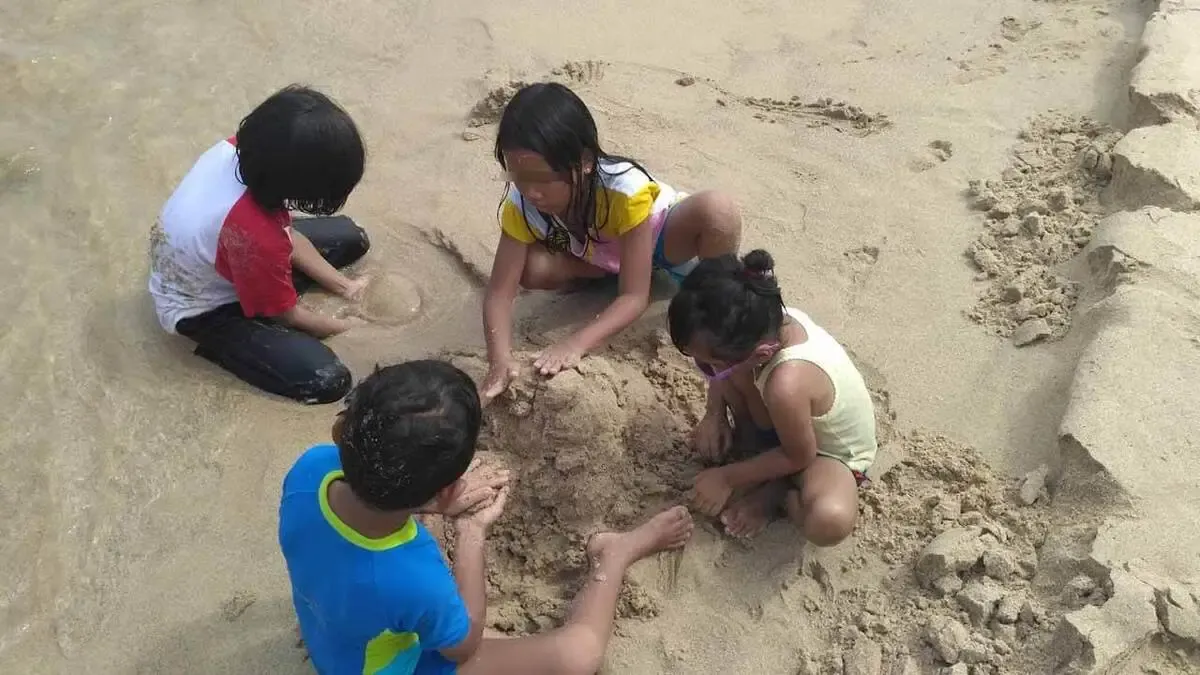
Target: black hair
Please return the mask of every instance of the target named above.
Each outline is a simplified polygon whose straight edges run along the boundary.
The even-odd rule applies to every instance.
[[[465,473],[474,456],[482,419],[481,404],[474,383],[466,374],[449,363],[433,360],[418,360],[376,369],[373,374],[361,381],[346,399],[338,445],[345,480],[354,494],[372,508],[382,511],[413,509],[426,504]]]
[[[731,254],[700,261],[682,282],[680,290],[670,302],[668,316],[671,339],[679,350],[686,353],[689,345],[699,338],[719,358],[735,361],[749,357],[760,341],[777,336],[785,318],[781,291],[774,274],[774,260],[768,252],[760,249],[752,251],[740,259]]]
[[[349,115],[325,94],[300,85],[290,85],[273,94],[242,120],[236,133],[239,178],[259,206],[268,211],[291,209],[314,215],[331,215],[340,210],[363,176],[365,161],[365,148],[357,127]]]
[[[507,170],[503,152],[514,150],[526,150],[540,155],[554,171],[569,174],[572,186],[572,194],[564,224],[577,239],[597,241],[601,230],[606,226],[609,211],[607,203],[597,208],[598,195],[603,195],[601,175],[620,175],[636,169],[650,177],[650,173],[634,160],[606,153],[599,142],[597,126],[587,106],[570,88],[555,82],[530,84],[518,90],[505,107],[499,124],[494,150],[495,160]],[[615,173],[608,173],[601,160],[609,164],[628,163],[628,167]],[[590,156],[595,170],[584,173],[584,163]],[[553,218],[548,214],[542,214],[548,223],[553,223]],[[522,200],[521,208],[524,213],[526,207]],[[598,222],[598,210],[603,220]]]

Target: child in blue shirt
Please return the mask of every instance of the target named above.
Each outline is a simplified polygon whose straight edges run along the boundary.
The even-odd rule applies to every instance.
[[[594,534],[587,546],[594,572],[580,593],[564,626],[544,634],[516,639],[483,639],[486,610],[484,547],[489,526],[502,514],[509,488],[507,472],[471,469],[482,417],[479,396],[469,377],[448,363],[425,360],[381,368],[357,385],[332,428],[333,445],[315,446],[302,455],[285,478],[280,509],[280,542],[288,569],[302,638],[318,674],[417,675],[452,673],[467,675],[589,675],[599,670],[612,628],[617,600],[627,567],[646,556],[685,544],[693,528],[685,507],[667,509],[631,531]],[[456,532],[455,564],[452,574],[437,544],[413,514],[439,513],[451,518]]]

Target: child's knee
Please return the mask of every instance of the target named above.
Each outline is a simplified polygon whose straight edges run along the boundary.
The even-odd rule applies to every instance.
[[[365,229],[357,225],[353,225],[356,237],[355,241],[356,243],[355,247],[357,255],[356,257],[360,258],[363,256],[370,250],[371,246],[370,238]]]
[[[740,210],[731,196],[724,192],[713,190],[697,194],[694,198],[699,200],[700,211],[711,228],[728,233],[740,233],[742,225]]]
[[[852,534],[856,523],[857,515],[857,504],[848,504],[838,500],[818,500],[804,507],[801,514],[792,514],[794,519],[799,515],[797,523],[801,528],[806,539],[818,547],[830,547],[839,544]]]
[[[561,272],[557,267],[554,260],[546,255],[531,251],[527,258],[520,281],[521,287],[527,290],[558,290],[564,283]]]
[[[348,368],[338,360],[315,371],[311,380],[302,386],[296,397],[305,402],[316,404],[325,404],[337,402],[345,397],[352,388],[353,378]]]
[[[546,265],[542,264],[534,263],[531,259],[526,265],[520,280],[520,286],[527,290],[554,290],[558,288],[559,284],[552,272]]]

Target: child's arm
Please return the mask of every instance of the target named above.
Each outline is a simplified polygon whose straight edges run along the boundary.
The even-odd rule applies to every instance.
[[[511,379],[519,373],[511,354],[512,342],[512,310],[528,255],[528,246],[506,234],[501,233],[483,304],[483,319],[489,366],[489,372],[479,392],[485,404],[506,389]]]
[[[692,442],[694,448],[704,459],[715,460],[723,456],[732,442],[732,431],[728,418],[727,404],[724,393],[727,382],[715,380],[709,383],[705,414],[698,423],[693,433]]]
[[[351,327],[351,322],[318,314],[297,304],[277,317],[279,321],[288,326],[304,332],[321,339],[345,332]]]
[[[810,392],[819,390],[820,383],[812,381],[818,376],[812,369],[783,365],[774,372],[766,388],[764,399],[781,443],[780,447],[762,453],[750,459],[701,472],[695,480],[695,506],[706,515],[715,516],[722,510],[735,490],[764,483],[803,471],[816,459],[818,447],[812,420],[813,397]]]
[[[486,539],[486,527],[472,524],[471,519],[464,519],[456,522],[456,540],[454,554],[454,575],[462,598],[466,606],[470,622],[470,628],[466,638],[457,645],[441,652],[444,657],[456,663],[464,663],[473,656],[481,641],[486,617],[486,591],[484,551]]]
[[[553,375],[576,364],[580,358],[632,324],[648,308],[653,270],[653,256],[655,243],[654,230],[645,223],[632,229],[620,238],[620,254],[619,293],[617,298],[593,320],[572,336],[548,349],[534,364],[543,375]]]
[[[502,514],[510,488],[506,486],[500,489],[492,503],[468,516],[455,520],[456,532],[454,575],[470,618],[470,629],[466,638],[456,646],[440,651],[444,657],[459,664],[464,663],[473,657],[481,642],[486,621],[486,570],[484,552],[488,528]]]
[[[822,383],[816,379],[824,376],[816,369],[799,361],[776,369],[767,384],[764,399],[773,424],[780,440],[780,448],[769,451],[749,460],[729,466],[729,478],[734,488],[757,484],[803,471],[817,458],[818,446],[812,419],[813,391],[819,391]]]
[[[306,236],[293,228],[291,234],[293,248],[291,261],[298,269],[326,290],[346,299],[353,299],[366,287],[366,279],[351,280],[339,271],[325,259]]]

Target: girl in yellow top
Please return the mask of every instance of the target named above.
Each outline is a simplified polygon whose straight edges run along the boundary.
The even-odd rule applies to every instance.
[[[729,198],[712,191],[688,196],[653,178],[637,162],[608,154],[600,146],[595,121],[584,103],[568,88],[558,83],[540,83],[522,88],[506,106],[498,130],[494,155],[506,172],[510,188],[500,208],[501,233],[485,298],[483,317],[491,369],[480,390],[485,402],[504,391],[519,368],[511,356],[513,302],[520,288],[558,290],[573,280],[618,275],[619,294],[606,310],[571,336],[541,353],[534,364],[541,374],[551,376],[574,365],[585,354],[631,324],[648,308],[653,268],[664,269],[679,282],[702,259],[736,251],[741,231],[741,217]]]
[[[730,535],[750,536],[761,531],[782,505],[810,542],[822,547],[837,544],[852,533],[858,510],[857,488],[867,482],[866,473],[877,453],[874,405],[865,381],[842,346],[803,312],[785,306],[773,270],[773,261],[768,252],[756,249],[740,261],[731,254],[699,263],[668,307],[671,338],[680,351],[692,357],[709,381],[708,411],[694,433],[693,444],[706,459],[721,460],[732,447],[736,430],[738,450],[761,450],[760,454],[701,472],[695,480],[695,507],[710,516],[719,516]]]

